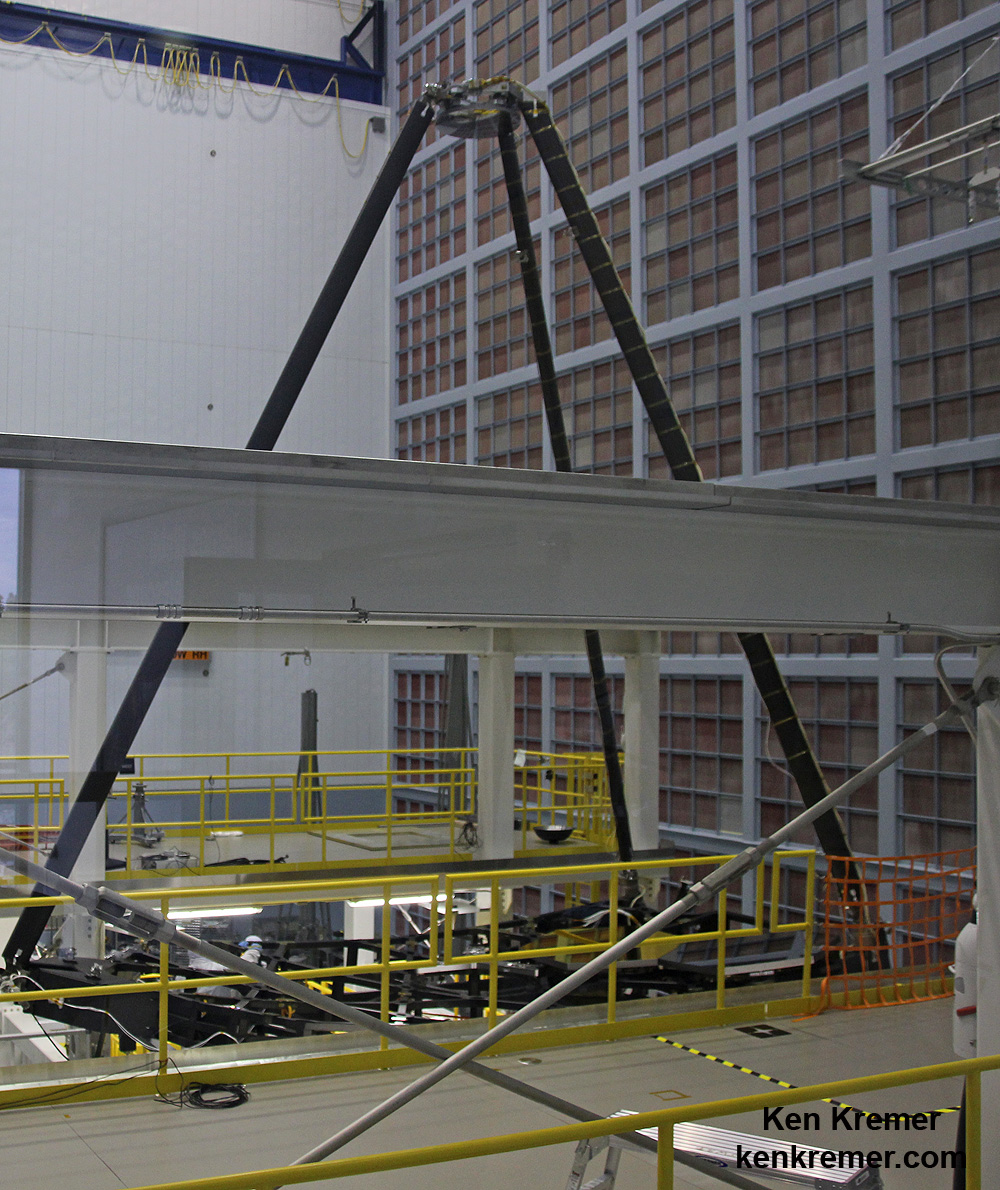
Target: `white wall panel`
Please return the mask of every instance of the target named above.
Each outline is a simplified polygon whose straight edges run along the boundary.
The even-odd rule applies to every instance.
[[[345,154],[341,139],[358,152],[369,117],[385,110],[332,99],[306,104],[288,92],[262,99],[241,86],[229,97],[216,90],[174,90],[137,72],[123,79],[108,60],[73,60],[54,50],[0,48],[0,138],[5,154],[0,187],[0,431],[243,447],[386,153],[388,134],[369,134],[367,153],[357,162]],[[322,746],[369,747],[385,740],[385,660],[347,657],[296,674],[272,655],[231,654],[214,662],[209,677],[171,672],[139,744],[152,751],[296,746],[299,692],[313,684],[320,692]],[[388,454],[389,306],[387,229],[379,238],[279,444],[282,449],[381,456]],[[336,0],[177,0],[168,2],[67,3],[65,8],[323,56],[338,56],[343,25]],[[2,704],[0,753],[67,751],[66,682],[57,676]],[[0,692],[53,664],[51,652],[13,650],[0,658]],[[109,708],[113,713],[139,658],[127,654],[109,666]]]
[[[340,56],[340,37],[357,23],[361,9],[358,0],[60,0],[60,10],[163,29],[180,31],[316,56],[336,58]]]
[[[204,752],[229,749],[241,751],[295,751],[300,743],[300,701],[303,690],[316,689],[318,697],[318,743],[321,750],[381,748],[386,745],[387,664],[384,659],[349,655],[315,655],[309,667],[297,656],[286,667],[279,652],[213,652],[208,666],[193,662],[174,662],[136,743],[135,751]],[[117,707],[138,664],[140,654],[124,653],[109,656],[110,703]]]
[[[175,93],[138,75],[122,81],[108,62],[72,62],[52,51],[0,51],[0,133],[8,164],[0,181],[0,258],[5,276],[0,291],[0,424],[2,430],[237,446],[243,445],[376,174],[387,145],[386,134],[371,134],[364,160],[354,163],[343,151],[340,129],[353,150],[361,145],[371,107],[332,101],[307,106],[290,94],[260,100],[241,87],[230,97],[214,92]],[[373,250],[280,445],[377,456],[387,453],[389,327],[386,232]]]

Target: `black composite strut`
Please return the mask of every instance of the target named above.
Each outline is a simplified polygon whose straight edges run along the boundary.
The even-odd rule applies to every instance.
[[[422,101],[413,107],[382,167],[247,444],[247,449],[273,450],[334,322],[407,172],[434,114],[432,105]],[[180,620],[160,624],[60,832],[45,868],[68,878],[104,805],[189,625]],[[23,909],[2,955],[8,968],[27,964],[50,918],[52,907],[32,905]],[[36,885],[32,895],[44,895]]]
[[[704,477],[657,368],[630,300],[622,283],[561,137],[545,104],[523,98],[518,105],[540,154],[582,256],[588,268],[674,479],[702,482]],[[812,807],[830,791],[809,743],[767,637],[759,633],[741,633],[738,638],[748,660],[754,680],[770,716],[789,767],[806,807]],[[848,857],[852,855],[842,821],[836,810],[829,810],[814,822],[818,838],[827,856]],[[835,878],[860,877],[855,864],[847,863],[847,871],[833,871]]]
[[[556,471],[572,472],[571,456],[560,399],[552,349],[516,143],[509,114],[503,113],[499,120],[498,134],[510,210],[515,233],[528,314],[540,378],[543,402]],[[619,857],[624,864],[633,861],[633,847],[614,719],[599,632],[591,629],[585,632],[586,647],[601,730],[610,801],[614,819]]]

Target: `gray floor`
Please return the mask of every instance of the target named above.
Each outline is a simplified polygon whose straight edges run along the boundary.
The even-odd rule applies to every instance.
[[[204,1177],[287,1163],[413,1078],[413,1072],[388,1071],[254,1086],[250,1103],[229,1111],[178,1110],[149,1099],[92,1105],[66,1103],[0,1113],[0,1159],[3,1186],[42,1190],[113,1190],[178,1179]],[[950,1060],[950,1000],[910,1007],[827,1013],[817,1019],[774,1021],[787,1035],[759,1039],[729,1027],[679,1033],[676,1040],[789,1082],[800,1084]],[[606,1115],[623,1108],[650,1110],[689,1098],[693,1102],[762,1092],[768,1085],[755,1078],[647,1038],[539,1052],[530,1057],[504,1056],[491,1065]],[[413,1147],[548,1126],[561,1121],[531,1104],[457,1074],[346,1148],[343,1155]],[[564,1190],[572,1158],[570,1145],[524,1153],[313,1184],[411,1190],[450,1187],[508,1190],[517,1183],[532,1190]],[[951,1148],[956,1118],[949,1114],[934,1133],[908,1133],[886,1139],[871,1132],[857,1145],[828,1129],[790,1137],[801,1143],[838,1148]],[[953,1080],[852,1098],[861,1107],[886,1111],[922,1111],[958,1103],[961,1087]],[[887,1171],[886,1190],[948,1190],[950,1172]],[[641,1156],[625,1154],[620,1167],[617,1190],[653,1190],[655,1167]],[[677,1190],[707,1190],[720,1184],[677,1167]],[[719,1124],[762,1135],[761,1114],[721,1120]]]

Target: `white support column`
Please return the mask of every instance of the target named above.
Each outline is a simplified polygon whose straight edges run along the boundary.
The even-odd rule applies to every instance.
[[[977,791],[978,813],[977,844],[978,949],[977,978],[977,1057],[1000,1054],[1000,699],[995,694],[981,703],[977,711]],[[982,1132],[982,1170],[1000,1169],[1000,1130],[989,1125],[990,1109],[985,1105],[995,1105],[1000,1099],[1000,1072],[989,1072],[982,1076],[983,1125]],[[975,688],[991,677],[1000,681],[1000,647],[980,650],[980,663],[975,680]]]
[[[372,939],[376,937],[376,910],[374,906],[354,906],[345,900],[343,908],[344,918],[343,934],[345,939]],[[358,964],[373,963],[378,961],[378,953],[367,949],[359,949],[357,960]],[[391,908],[385,908],[385,912],[392,912]]]
[[[74,801],[104,739],[107,728],[107,653],[103,646],[103,624],[81,622],[79,626],[79,648],[66,655],[64,672],[70,683],[70,724],[68,789],[70,805]],[[60,945],[75,948],[78,956],[100,956],[103,948],[103,926],[85,912],[75,909],[68,912]],[[106,873],[105,856],[106,812],[102,812],[85,844],[71,875],[73,879],[86,883],[104,881]]]
[[[625,796],[635,851],[658,849],[659,844],[659,668],[660,658],[659,633],[638,633],[637,652],[625,656],[624,715],[624,774]]]
[[[498,632],[494,634],[495,651],[479,656],[478,737],[478,777],[477,826],[479,838],[478,857],[488,859],[512,859],[514,834],[514,653],[503,648],[508,633]]]

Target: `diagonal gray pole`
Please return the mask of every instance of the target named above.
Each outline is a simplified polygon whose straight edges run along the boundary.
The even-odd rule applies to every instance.
[[[297,1165],[321,1160],[390,1115],[456,1070],[461,1068],[615,962],[625,957],[630,950],[696,906],[708,900],[750,870],[803,827],[830,810],[943,726],[961,717],[962,713],[978,702],[978,695],[970,693],[849,780],[767,838],[743,851],[693,885],[687,894],[530,1003],[518,1010],[446,1060],[360,1117],[328,1140],[299,1159]]]
[[[95,916],[117,928],[143,939],[175,944],[205,957],[231,972],[245,976],[278,992],[442,1062],[454,1052],[418,1036],[412,1029],[396,1026],[215,946],[185,932],[154,909],[98,886],[81,884],[32,862],[22,855],[0,849],[0,863],[48,888],[54,895],[67,895]],[[476,1062],[468,1062],[463,1069],[476,1078],[580,1122],[602,1120],[606,1117]],[[636,1132],[621,1133],[621,1139],[631,1147],[655,1154],[657,1142]],[[760,1190],[759,1185],[725,1170],[720,1179],[740,1190]],[[677,1161],[715,1175],[715,1167],[692,1156],[677,1153]],[[23,842],[0,830],[0,837],[20,846]]]
[[[233,973],[245,976],[278,992],[440,1061],[454,1055],[452,1051],[422,1038],[411,1029],[393,1025],[352,1006],[304,986],[298,982],[244,959],[184,931],[155,910],[98,886],[83,885],[28,860],[24,856],[0,849],[0,863],[36,881],[55,895],[69,896],[95,916],[117,928],[141,938],[180,946],[216,963]],[[604,1118],[477,1063],[470,1063],[467,1068],[469,1073],[480,1079],[577,1119],[586,1120]],[[640,1147],[655,1150],[655,1143],[636,1134],[633,1141]],[[19,843],[15,838],[0,831],[0,838]]]

